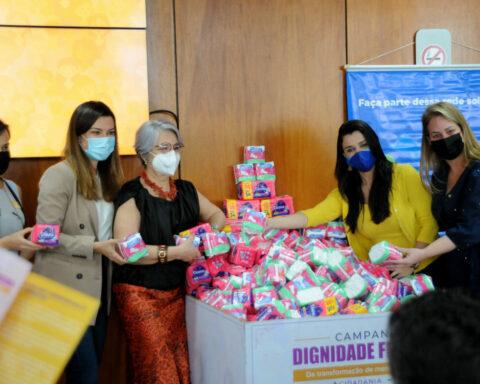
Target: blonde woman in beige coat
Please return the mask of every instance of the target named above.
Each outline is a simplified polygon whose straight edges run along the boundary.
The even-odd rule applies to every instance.
[[[107,281],[109,260],[122,265],[124,260],[116,249],[117,240],[112,239],[113,203],[123,180],[118,151],[115,117],[109,107],[99,101],[89,101],[77,107],[70,120],[65,149],[65,160],[47,169],[40,180],[37,212],[36,219],[37,223],[59,224],[61,228],[58,247],[37,252],[34,267],[36,272],[97,298],[101,301],[101,306],[67,366],[66,371],[67,383],[97,383],[98,367],[102,354],[107,322],[107,297],[109,291]]]

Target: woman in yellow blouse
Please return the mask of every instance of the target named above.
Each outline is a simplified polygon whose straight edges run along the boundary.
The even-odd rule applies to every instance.
[[[313,208],[299,212],[293,215],[269,219],[267,227],[283,229],[313,227],[336,219],[340,217],[344,220],[348,240],[356,255],[362,260],[368,260],[368,252],[371,246],[384,240],[401,247],[405,245],[423,248],[435,239],[438,228],[430,210],[431,196],[422,184],[419,174],[409,165],[392,163],[386,157],[380,145],[378,137],[371,127],[365,122],[360,120],[350,120],[340,126],[337,142],[337,159],[335,173],[339,185],[325,199]],[[392,276],[397,278],[411,274],[414,268],[401,266],[392,271]],[[428,258],[416,270],[422,269],[434,260]]]

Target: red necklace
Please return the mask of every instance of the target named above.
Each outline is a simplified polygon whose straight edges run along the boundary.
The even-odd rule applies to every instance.
[[[170,190],[169,192],[165,192],[162,188],[149,179],[145,171],[142,171],[140,175],[140,176],[143,180],[147,186],[148,186],[160,197],[167,200],[174,200],[177,194],[177,189],[174,180],[171,178],[169,178],[169,184]]]

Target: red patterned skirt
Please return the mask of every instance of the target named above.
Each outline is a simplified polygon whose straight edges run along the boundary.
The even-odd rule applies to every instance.
[[[114,284],[113,288],[120,317],[126,335],[131,364],[130,371],[133,377],[131,382],[137,384],[189,384],[189,369],[187,339],[185,316],[185,292],[183,287],[167,291],[152,289],[126,284]]]

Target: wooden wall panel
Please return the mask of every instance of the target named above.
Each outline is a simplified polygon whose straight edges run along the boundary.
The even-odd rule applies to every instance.
[[[147,18],[147,56],[148,70],[149,92],[149,111],[162,109],[171,111],[177,114],[176,89],[174,28],[173,7],[173,0],[146,0]],[[157,118],[164,117],[159,115]]]
[[[381,0],[347,0],[347,22],[348,64],[357,64],[407,44],[415,41],[415,34],[419,29],[428,28],[443,28],[451,30],[452,41],[480,49],[480,25],[477,20],[480,13],[480,3],[476,0],[407,0],[403,1]],[[415,64],[415,47],[413,45],[365,64]],[[452,43],[452,64],[480,63],[480,52],[469,49]]]
[[[277,194],[293,195],[296,209],[306,208],[320,201],[334,185],[333,171],[337,130],[344,117],[343,96],[343,74],[340,67],[345,63],[344,2],[336,0],[279,0],[274,2],[253,0],[234,1],[212,0],[176,0],[176,14],[179,117],[186,147],[182,156],[182,177],[194,182],[198,189],[218,205],[224,198],[236,198],[232,166],[243,161],[242,150],[245,145],[266,145],[267,160],[275,161],[277,176]]]

